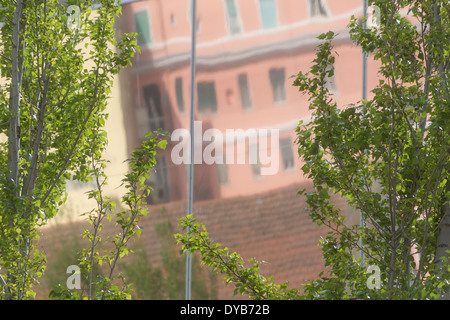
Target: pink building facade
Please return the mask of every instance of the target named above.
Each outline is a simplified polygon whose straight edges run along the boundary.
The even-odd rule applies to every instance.
[[[362,13],[362,0],[197,0],[197,52],[195,98],[195,120],[201,123],[203,133],[212,128],[223,134],[226,141],[228,129],[256,130],[263,129],[278,130],[279,138],[276,150],[269,143],[267,154],[279,159],[279,167],[275,174],[263,175],[260,168],[267,167],[258,160],[252,162],[248,153],[258,140],[245,139],[246,160],[241,164],[236,163],[239,152],[237,139],[233,140],[235,147],[234,161],[230,158],[224,141],[224,164],[196,164],[194,168],[194,197],[196,201],[251,195],[291,185],[304,180],[295,144],[296,135],[295,130],[299,120],[307,121],[309,116],[307,97],[292,86],[293,78],[301,70],[307,73],[314,57],[314,49],[320,43],[316,38],[320,33],[332,30],[338,34],[334,43],[338,55],[336,61],[334,78],[328,82],[338,104],[353,103],[361,99],[362,85],[362,53],[357,47],[353,47],[346,28],[352,15],[360,17]],[[126,131],[130,148],[135,147],[147,132],[160,128],[171,133],[180,128],[189,130],[190,100],[191,0],[146,0],[124,5],[119,30],[139,32],[138,43],[142,51],[133,59],[133,66],[122,74],[128,84],[124,86]],[[161,203],[187,199],[187,164],[174,164],[172,150],[179,142],[171,140],[166,151],[159,154],[157,168],[150,181],[154,188],[152,203]],[[374,65],[369,63],[369,89],[376,80]],[[203,149],[211,143],[203,141]]]

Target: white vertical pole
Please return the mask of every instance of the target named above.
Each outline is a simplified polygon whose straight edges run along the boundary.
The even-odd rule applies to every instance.
[[[364,50],[362,53],[363,54],[362,73],[362,99],[367,99],[367,54]],[[367,0],[363,0],[363,17],[367,18],[368,10],[368,4]],[[360,237],[360,256],[363,260],[362,259],[361,264],[364,264],[364,255],[362,247],[363,243],[362,244],[362,240]],[[365,226],[363,213],[360,209],[360,227],[362,228]],[[363,30],[366,31],[367,27],[367,21],[363,22]]]
[[[367,53],[363,51],[363,65],[362,84],[362,99],[366,99],[367,97]],[[363,16],[367,18],[368,12],[368,5],[367,0],[363,0]],[[363,22],[363,30],[366,31],[367,29],[367,21]]]
[[[194,129],[195,99],[195,83],[196,49],[196,10],[197,0],[192,0],[192,33],[191,56],[191,73],[190,96],[190,160],[188,180],[188,204],[187,215],[192,214],[193,191],[194,159]],[[192,262],[191,255],[188,251],[186,258],[186,292],[185,294],[186,300],[191,300],[191,268]]]

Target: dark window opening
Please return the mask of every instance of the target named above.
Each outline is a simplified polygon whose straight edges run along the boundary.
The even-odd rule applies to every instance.
[[[247,109],[251,109],[252,107],[252,102],[249,87],[247,74],[240,74],[238,77],[238,81],[241,99],[242,107],[244,110]]]
[[[217,100],[215,86],[215,82],[200,82],[197,84],[198,106],[198,113],[206,113],[210,111],[214,113],[217,112]]]
[[[283,69],[272,69],[269,71],[271,84],[272,86],[274,103],[278,103],[283,102],[286,100],[285,79],[285,70]]]
[[[149,131],[155,131],[160,128],[164,130],[165,129],[164,116],[162,109],[161,101],[161,97],[159,87],[155,84],[144,87],[143,92],[145,105],[148,113],[149,119]]]

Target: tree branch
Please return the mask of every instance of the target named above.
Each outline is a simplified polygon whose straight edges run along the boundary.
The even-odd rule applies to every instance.
[[[12,52],[12,73],[11,80],[10,103],[9,108],[11,115],[9,126],[8,149],[8,168],[9,172],[8,177],[9,183],[11,180],[16,188],[19,184],[19,161],[20,139],[20,97],[21,77],[19,73],[21,69],[20,62],[21,59],[19,49],[21,45],[20,37],[21,27],[21,21],[23,10],[23,0],[17,0],[16,4],[16,8],[13,20]],[[18,191],[14,189],[13,194],[18,197]]]

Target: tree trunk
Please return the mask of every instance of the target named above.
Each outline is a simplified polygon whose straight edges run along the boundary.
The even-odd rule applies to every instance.
[[[8,165],[9,173],[8,180],[13,183],[15,190],[13,191],[15,196],[18,196],[17,186],[19,185],[19,161],[20,139],[20,108],[21,72],[22,68],[21,63],[22,60],[20,51],[21,45],[21,38],[20,34],[21,30],[21,21],[23,10],[23,0],[17,0],[15,13],[13,20],[12,51],[12,67],[11,82],[10,101],[9,108],[11,115],[9,126],[8,149]]]
[[[24,41],[21,35],[23,28],[21,20],[23,15],[23,0],[16,0],[16,7],[12,23],[13,28],[12,39],[12,47],[11,62],[12,66],[10,90],[10,96],[9,107],[10,115],[8,139],[8,182],[12,184],[11,195],[13,199],[19,198],[19,166],[20,144],[20,95],[22,83],[23,56],[21,50]],[[5,299],[11,299],[12,295],[11,291],[7,284],[3,279],[2,283],[5,288],[6,295]],[[8,272],[7,282],[11,284],[16,283],[16,278],[12,273]],[[22,261],[17,262],[19,270],[22,266]],[[19,239],[18,246],[21,247],[22,245]],[[15,214],[20,215],[16,208]],[[8,223],[13,224],[12,220]],[[15,207],[13,202],[13,209]],[[21,253],[24,251],[20,249]]]

